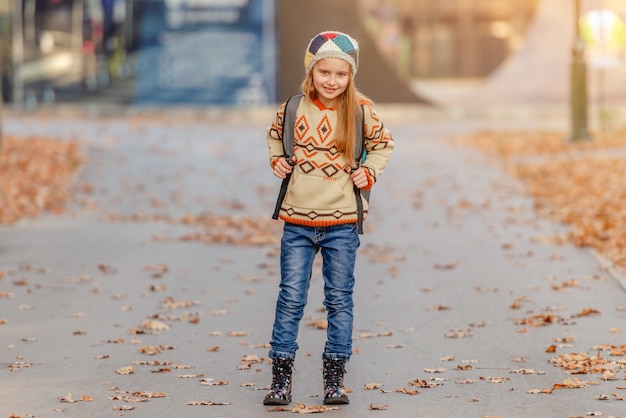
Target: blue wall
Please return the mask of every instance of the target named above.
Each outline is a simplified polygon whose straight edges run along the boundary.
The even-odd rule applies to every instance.
[[[275,0],[138,0],[140,13],[137,17],[137,58],[138,68],[134,103],[141,104],[206,104],[243,106],[276,102],[277,93],[276,80]]]

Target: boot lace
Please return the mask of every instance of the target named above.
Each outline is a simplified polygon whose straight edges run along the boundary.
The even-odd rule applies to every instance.
[[[326,384],[330,386],[341,387],[343,383],[343,378],[345,371],[344,363],[340,361],[334,361],[330,360],[326,362],[325,372],[326,370],[325,381],[326,379]]]
[[[288,383],[291,375],[292,367],[291,362],[287,360],[282,361],[278,361],[273,364],[273,377],[272,386],[277,389],[281,389],[285,387]]]

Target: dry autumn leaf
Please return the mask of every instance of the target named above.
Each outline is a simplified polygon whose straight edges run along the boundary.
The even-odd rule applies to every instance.
[[[554,238],[553,242],[567,242],[596,249],[602,256],[612,261],[615,267],[623,270],[626,266],[626,258],[623,251],[626,246],[626,236],[623,232],[626,222],[626,217],[622,203],[626,195],[626,186],[621,171],[626,163],[623,153],[602,153],[598,151],[625,147],[626,128],[613,131],[604,131],[596,133],[593,141],[562,141],[563,133],[529,132],[484,132],[466,136],[458,139],[458,143],[476,147],[489,154],[501,157],[507,163],[507,171],[522,180],[526,186],[527,193],[535,199],[535,208],[547,218],[572,226],[564,236]],[[543,155],[539,161],[527,162],[511,158],[531,154]]]
[[[126,375],[133,374],[134,372],[134,370],[132,366],[126,366],[116,370],[116,373],[122,375]]]
[[[475,383],[475,380],[473,379],[467,379],[463,380],[455,381],[456,384],[471,384]]]
[[[527,391],[527,393],[532,394],[550,394],[553,392],[553,388],[546,388],[538,389],[540,388],[535,388]]]
[[[218,406],[231,405],[231,403],[229,402],[223,402],[203,401],[191,401],[187,402],[187,405],[198,406]]]
[[[597,382],[582,381],[576,377],[572,377],[564,380],[563,382],[554,384],[553,389],[568,389],[587,388],[593,385],[599,385],[599,383]]]
[[[226,335],[230,337],[241,337],[249,335],[249,332],[245,331],[228,331]]]
[[[160,307],[163,309],[177,309],[193,307],[202,304],[198,301],[188,300],[178,300],[172,297],[165,297],[161,302]]]
[[[219,310],[214,310],[209,312],[210,315],[215,316],[223,316],[228,315],[229,311],[225,309],[221,309]]]
[[[162,351],[159,347],[153,346],[146,346],[138,349],[138,351],[144,354],[152,356],[162,352]]]
[[[445,334],[444,335],[445,338],[456,339],[458,339],[472,337],[472,334],[464,332],[458,331],[453,331]]]
[[[339,410],[339,407],[330,407],[323,405],[315,405],[308,407],[304,404],[298,402],[290,411],[293,413],[304,414],[310,414],[323,413],[327,411]]]
[[[600,313],[601,312],[593,308],[585,308],[579,313],[572,316],[576,318],[577,318],[594,315],[599,315]]]
[[[404,387],[400,389],[396,389],[395,392],[400,393],[402,393],[410,395],[415,395],[420,393],[420,391],[418,390],[412,390],[405,387]]]
[[[519,374],[535,374],[535,370],[529,369],[514,369],[510,371],[510,373]]]
[[[205,378],[200,380],[201,385],[210,386],[222,386],[230,384],[228,383],[230,382],[224,381],[216,381],[215,379],[211,378]]]
[[[130,411],[135,409],[135,407],[134,406],[126,405],[120,405],[122,406],[113,407],[113,410],[118,411]]]
[[[157,320],[144,320],[140,326],[141,329],[150,330],[160,331],[165,330],[169,330],[170,326],[164,323]]]
[[[0,225],[12,224],[25,217],[32,217],[40,215],[44,211],[51,211],[55,213],[63,213],[65,203],[69,197],[73,176],[82,163],[83,157],[78,145],[74,142],[68,141],[60,141],[38,137],[24,138],[5,136],[2,140],[2,146],[0,150],[0,196],[3,203],[0,207]]]
[[[79,402],[73,399],[72,393],[68,393],[65,397],[60,397],[59,400],[60,402],[69,403],[74,403]]]
[[[266,360],[263,358],[261,358],[256,355],[252,354],[253,355],[246,355],[242,356],[241,362],[246,363],[262,363]]]
[[[328,327],[328,321],[325,319],[314,319],[305,325],[310,326],[320,330],[326,330]]]
[[[490,383],[497,384],[501,384],[511,379],[507,377],[482,377],[481,375],[480,380],[484,380]]]

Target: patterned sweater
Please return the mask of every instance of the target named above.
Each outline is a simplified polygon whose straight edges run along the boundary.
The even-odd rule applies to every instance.
[[[355,164],[346,161],[342,154],[338,153],[335,146],[334,135],[337,122],[337,113],[335,108],[327,108],[318,100],[312,101],[305,97],[301,101],[296,113],[294,132],[294,154],[297,159],[279,215],[285,222],[314,227],[324,227],[357,222],[357,205],[352,181],[345,169]],[[383,172],[394,148],[394,142],[390,133],[375,113],[370,102],[364,101],[364,134],[366,158],[362,165],[366,170],[368,184],[364,189],[369,190]],[[270,161],[272,167],[284,153],[282,142],[283,119],[286,103],[282,103],[274,120],[267,130],[267,137]],[[368,211],[367,200],[363,199],[364,220]]]

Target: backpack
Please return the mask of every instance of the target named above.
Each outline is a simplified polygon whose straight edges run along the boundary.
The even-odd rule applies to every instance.
[[[291,158],[294,152],[294,143],[293,134],[295,127],[295,118],[297,109],[304,94],[300,93],[289,98],[286,103],[283,121],[283,130],[282,137],[284,156],[289,163],[292,163]],[[367,152],[365,149],[363,130],[364,119],[363,114],[363,106],[361,106],[361,112],[358,112],[355,120],[356,128],[356,137],[354,154],[356,167],[359,167],[365,159]],[[362,190],[354,186],[357,206],[357,218],[358,234],[363,234],[363,206],[362,197],[369,202],[370,190]],[[291,176],[290,172],[282,181],[281,186],[272,219],[277,219],[284,199]]]

